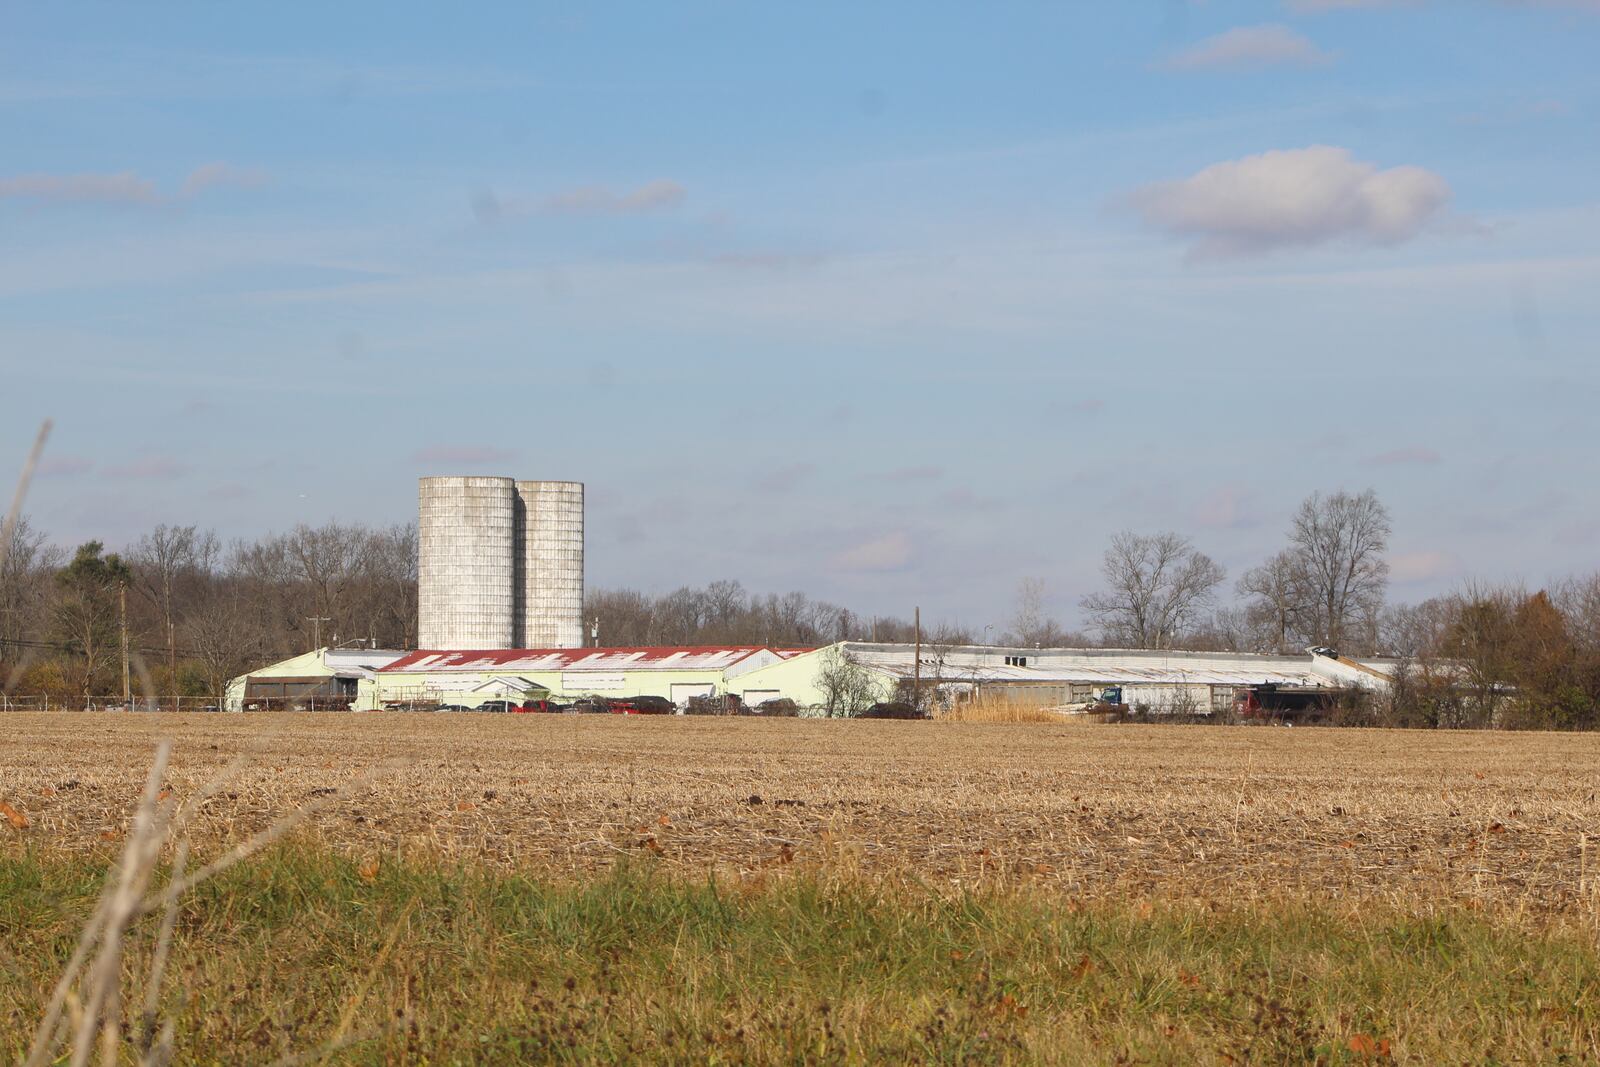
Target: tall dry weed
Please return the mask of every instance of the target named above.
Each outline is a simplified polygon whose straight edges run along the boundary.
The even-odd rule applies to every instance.
[[[1086,716],[1064,712],[1045,707],[1027,704],[998,697],[981,697],[975,700],[961,703],[936,716],[939,720],[953,722],[1014,723],[1082,723],[1090,721]]]

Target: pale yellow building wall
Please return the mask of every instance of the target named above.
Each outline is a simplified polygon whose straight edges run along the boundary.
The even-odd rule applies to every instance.
[[[243,698],[249,677],[303,677],[330,676],[335,672],[326,665],[324,657],[325,649],[317,649],[249,672],[230,680],[225,689],[224,709],[230,711],[240,711],[243,707]]]
[[[714,696],[728,692],[722,671],[718,669],[698,670],[648,670],[591,672],[598,675],[621,676],[621,684],[610,688],[583,686],[581,677],[585,672],[536,671],[426,672],[379,672],[372,684],[364,682],[359,686],[356,710],[373,710],[389,702],[404,701],[433,701],[475,706],[485,700],[501,698],[501,694],[472,692],[477,686],[494,678],[524,678],[549,693],[551,699],[567,701],[590,695],[609,697],[658,696],[671,699],[673,685],[710,685]]]

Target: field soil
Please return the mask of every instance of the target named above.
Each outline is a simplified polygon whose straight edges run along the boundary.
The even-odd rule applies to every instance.
[[[166,716],[54,713],[0,717],[0,797],[16,815],[0,823],[0,851],[108,855],[123,833],[159,738],[175,742],[166,788],[187,805],[187,833],[201,854],[244,839],[292,811],[313,808],[296,835],[356,861],[456,858],[490,870],[552,876],[591,874],[632,856],[667,872],[753,879],[814,867],[961,887],[1039,884],[1089,899],[1184,898],[1228,904],[1283,897],[1332,902],[1380,902],[1410,910],[1453,904],[1539,915],[1594,916],[1600,891],[1600,736],[1286,728],[441,714]]]

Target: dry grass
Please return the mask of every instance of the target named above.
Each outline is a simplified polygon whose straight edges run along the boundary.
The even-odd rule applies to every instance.
[[[193,797],[237,755],[255,754],[188,817],[187,831],[202,861],[313,800],[328,805],[301,832],[353,859],[455,856],[498,869],[557,875],[601,870],[623,855],[654,855],[668,870],[756,877],[813,859],[953,886],[1041,884],[1092,897],[1134,894],[1238,902],[1288,896],[1428,908],[1454,903],[1532,913],[1589,916],[1595,913],[1600,736],[1287,729],[719,719],[443,715],[151,716],[22,714],[7,716],[0,744],[0,788],[25,826],[0,824],[0,849],[94,853],[116,849],[158,738],[175,740],[164,784],[176,801]]]
[[[969,723],[1022,723],[1087,724],[1093,721],[1086,715],[1073,715],[1043,707],[997,698],[981,698],[973,701],[963,702],[935,716],[942,721]]]

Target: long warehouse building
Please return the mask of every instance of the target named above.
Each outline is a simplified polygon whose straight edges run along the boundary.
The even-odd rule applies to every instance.
[[[1125,704],[1158,712],[1212,712],[1230,707],[1244,694],[1253,694],[1262,706],[1294,707],[1358,691],[1386,688],[1393,661],[1357,660],[1321,654],[1278,655],[1115,649],[1038,649],[973,646],[923,647],[920,665],[913,645],[843,641],[820,649],[776,649],[759,646],[720,646],[584,649],[425,650],[406,653],[327,651],[296,658],[235,680],[230,690],[229,708],[250,707],[252,696],[279,698],[270,707],[297,695],[345,695],[354,709],[418,708],[441,704],[475,707],[492,700],[659,696],[683,707],[693,697],[732,695],[751,707],[782,698],[807,709],[826,706],[831,676],[844,662],[864,671],[878,700],[894,700],[914,678],[946,704],[980,695],[1042,706],[1075,704],[1094,699],[1108,686],[1120,686]]]

